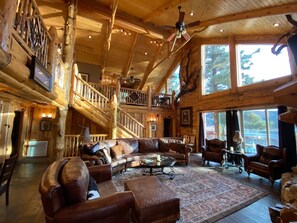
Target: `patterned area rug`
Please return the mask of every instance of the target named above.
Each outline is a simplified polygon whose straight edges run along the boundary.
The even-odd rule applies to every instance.
[[[173,191],[175,192],[180,199],[181,219],[177,222],[182,223],[208,223],[216,221],[246,206],[267,195],[267,193],[243,184],[236,180],[224,176],[213,169],[202,167],[192,166],[178,166],[174,168],[175,174],[176,174],[174,179],[170,180],[168,175],[157,175],[158,178]],[[141,169],[136,168],[134,169],[129,169],[121,174],[117,174],[113,176],[113,180],[119,192],[124,190],[123,185],[125,181],[129,179],[143,177],[141,173]]]

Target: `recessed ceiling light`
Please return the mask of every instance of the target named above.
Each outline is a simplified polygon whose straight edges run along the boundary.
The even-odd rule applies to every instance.
[[[191,16],[195,15],[194,14],[194,12],[192,11],[188,14]]]
[[[224,29],[220,29],[220,32],[224,32]]]
[[[148,55],[148,53],[146,52],[143,54]]]
[[[90,39],[93,37],[90,35],[87,37]]]
[[[273,26],[275,27],[279,27],[281,25],[278,23],[274,23]]]

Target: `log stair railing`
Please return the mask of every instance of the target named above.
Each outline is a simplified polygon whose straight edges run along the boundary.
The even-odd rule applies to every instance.
[[[133,137],[138,137],[136,138],[144,137],[145,131],[145,126],[119,107],[118,110],[118,114],[111,114],[111,105],[110,100],[97,90],[77,75],[74,75],[73,88],[73,93],[74,97],[72,106],[75,108],[75,104],[76,104],[75,100],[79,100],[88,106],[89,106],[94,115],[96,109],[96,114],[100,114],[100,119],[104,117],[106,125],[110,123],[113,116],[116,115],[117,117],[117,126],[128,133]],[[105,127],[110,127],[109,125]],[[97,120],[92,120],[95,121]]]

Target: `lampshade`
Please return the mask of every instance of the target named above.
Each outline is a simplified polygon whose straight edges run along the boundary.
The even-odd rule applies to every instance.
[[[243,142],[243,139],[241,135],[240,131],[235,131],[234,137],[233,138],[233,142],[238,143],[239,144]]]
[[[91,139],[89,132],[89,127],[82,127],[82,129],[79,137],[79,141],[82,143],[88,143],[92,140]]]

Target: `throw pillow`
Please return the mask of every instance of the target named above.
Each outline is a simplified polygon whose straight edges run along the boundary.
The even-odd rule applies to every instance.
[[[99,142],[95,144],[87,144],[83,145],[83,152],[90,155],[95,155],[96,153],[99,149]]]
[[[124,147],[121,145],[116,145],[112,147],[111,146],[111,151],[112,157],[117,159],[122,158],[125,153],[124,151]]]
[[[110,161],[108,157],[107,157],[105,152],[103,151],[106,149],[100,149],[102,150],[98,150],[96,154],[99,158],[99,160],[101,160],[103,164],[107,164],[111,162]]]
[[[88,192],[87,196],[87,200],[92,200],[100,197],[100,196],[96,182],[93,177],[90,177],[89,180]]]
[[[117,144],[120,145],[122,145],[124,147],[124,151],[129,154],[132,153],[138,152],[139,142],[139,140],[137,139],[126,139],[124,140],[118,140]]]

